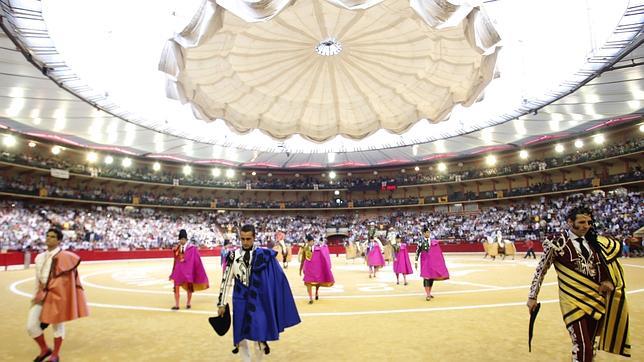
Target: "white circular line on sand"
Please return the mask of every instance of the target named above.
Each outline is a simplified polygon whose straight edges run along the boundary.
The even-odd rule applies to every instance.
[[[125,288],[113,287],[96,284],[87,280],[87,278],[97,275],[109,273],[113,271],[100,271],[88,274],[81,277],[81,281],[84,286],[100,289],[132,293],[150,294],[169,295],[171,292]],[[323,293],[324,299],[355,299],[372,298],[376,297],[381,298],[390,298],[416,296],[424,296],[424,293],[420,292],[418,293],[402,293],[380,294],[352,295],[326,295]],[[508,290],[523,289],[529,288],[529,285],[525,285],[504,287],[498,287],[485,285],[485,289],[474,289],[451,291],[443,291],[433,292],[437,295],[447,295],[473,293]],[[193,296],[212,297],[218,297],[218,293],[201,292],[193,294]],[[308,299],[308,296],[294,296],[295,299]],[[556,285],[556,282],[543,283],[544,286]],[[447,281],[454,284],[459,284],[459,282]]]
[[[521,306],[525,306],[525,301],[518,302],[491,304],[447,307],[437,307],[409,309],[369,311],[347,312],[332,312],[304,313],[298,314],[302,317],[333,316],[375,315],[380,314],[428,312],[478,309],[480,309]],[[209,315],[214,315],[216,310],[208,311],[186,310],[174,311],[167,308],[162,308],[139,306],[120,305],[99,303],[90,303],[88,305],[94,307],[113,309],[135,310],[176,313],[185,313]],[[32,295],[19,290],[17,286],[35,278],[27,278],[15,282],[10,285],[10,291],[18,295],[31,298]],[[632,291],[627,291],[627,294],[634,294],[644,292],[644,288]],[[552,300],[543,300],[539,302],[546,304],[558,302],[557,298]]]

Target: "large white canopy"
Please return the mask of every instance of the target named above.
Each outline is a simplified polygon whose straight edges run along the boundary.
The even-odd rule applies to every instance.
[[[437,122],[447,118],[456,104],[471,105],[477,100],[493,76],[500,39],[488,18],[476,8],[467,5],[457,6],[445,1],[393,1],[332,1],[316,0],[292,2],[288,1],[204,1],[190,24],[167,44],[159,67],[170,76],[168,95],[191,105],[197,118],[208,121],[222,119],[236,131],[243,133],[258,129],[278,139],[286,139],[295,134],[320,142],[341,135],[354,139],[361,139],[381,129],[401,134],[422,118]]]

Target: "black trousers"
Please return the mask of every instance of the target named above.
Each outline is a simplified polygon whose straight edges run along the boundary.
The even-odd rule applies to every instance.
[[[536,256],[533,248],[529,248],[531,249],[528,249],[526,255],[523,257],[525,258],[529,257],[531,254],[533,258],[536,259]]]

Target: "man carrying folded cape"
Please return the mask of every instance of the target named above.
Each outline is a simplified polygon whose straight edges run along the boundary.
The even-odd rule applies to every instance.
[[[251,344],[255,345],[260,351],[256,359],[261,359],[262,355],[271,352],[266,341],[274,341],[279,339],[279,335],[284,329],[299,324],[300,319],[288,281],[276,258],[276,252],[265,248],[259,248],[254,244],[255,230],[252,225],[244,225],[240,230],[241,248],[233,251],[227,256],[226,267],[223,276],[218,301],[218,315],[223,316],[226,310],[226,304],[232,279],[235,279],[232,298],[233,308],[232,314],[234,353],[241,351],[241,356],[244,361],[250,361],[252,357],[251,352]]]
[[[83,288],[81,284],[77,269],[80,262],[80,257],[74,253],[61,250],[59,245],[64,235],[59,229],[51,228],[46,232],[46,239],[47,251],[38,255],[35,260],[36,272],[36,293],[32,299],[27,322],[27,331],[39,346],[40,352],[33,361],[43,361],[49,357],[48,361],[57,362],[65,334],[65,322],[88,316],[88,309]],[[50,349],[45,341],[44,330],[50,324],[52,325],[54,340],[54,350]]]
[[[608,352],[630,357],[630,348],[628,331],[629,319],[622,268],[617,259],[621,250],[621,243],[611,238],[596,235],[592,227],[592,212],[589,208],[581,206],[572,209],[567,216],[569,231],[549,242],[544,242],[544,251],[533,278],[527,304],[529,310],[536,318],[537,296],[546,273],[553,263],[558,275],[559,299],[563,318],[572,341],[572,361],[592,361],[596,336],[599,336],[599,348]]]
[[[186,309],[191,309],[191,300],[193,292],[197,291],[201,291],[209,288],[209,281],[198,250],[198,247],[188,242],[187,230],[181,229],[179,233],[179,243],[173,249],[174,260],[173,269],[169,277],[174,283],[174,295],[175,303],[171,310],[179,310],[180,294],[181,287],[187,291],[187,296]]]

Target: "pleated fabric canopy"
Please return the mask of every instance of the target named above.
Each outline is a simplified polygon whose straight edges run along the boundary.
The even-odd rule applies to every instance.
[[[169,76],[166,88],[168,97],[190,104],[196,117],[208,121],[222,118],[234,130],[242,134],[257,129],[277,139],[285,139],[296,134],[313,141],[322,142],[340,134],[353,139],[361,139],[381,129],[396,133],[404,132],[421,119],[439,122],[446,119],[455,105],[469,106],[481,98],[485,88],[493,78],[500,38],[489,19],[477,6],[477,1],[439,0],[312,0],[300,1],[278,0],[204,0],[188,26],[166,43],[158,68]]]

